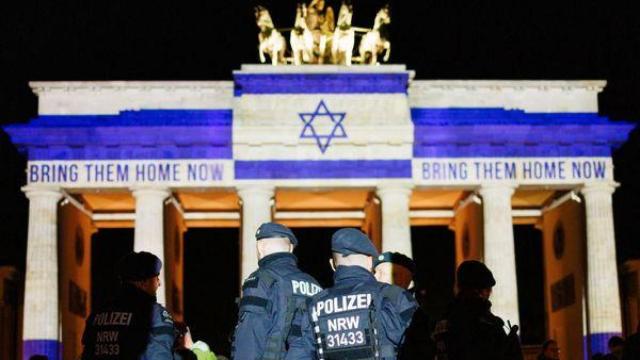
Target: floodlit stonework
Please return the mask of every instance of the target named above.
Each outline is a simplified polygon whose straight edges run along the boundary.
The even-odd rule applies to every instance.
[[[55,360],[61,343],[68,358],[79,355],[79,323],[63,320],[69,310],[58,306],[58,271],[62,272],[61,284],[72,278],[81,291],[90,292],[90,267],[67,256],[58,259],[55,249],[60,240],[58,230],[89,234],[97,228],[135,227],[134,249],[152,251],[166,261],[164,294],[158,298],[181,317],[182,271],[182,232],[190,227],[240,227],[241,275],[246,278],[257,266],[253,234],[260,223],[274,219],[292,227],[352,226],[364,229],[380,249],[412,254],[411,225],[448,225],[456,234],[456,262],[471,258],[484,260],[494,271],[498,282],[492,299],[496,314],[517,324],[519,320],[513,224],[533,224],[542,230],[545,256],[545,296],[548,303],[556,282],[573,275],[575,301],[547,307],[549,332],[567,352],[582,354],[584,339],[594,352],[603,349],[605,339],[622,331],[610,194],[615,190],[611,150],[625,141],[632,125],[599,117],[597,97],[606,84],[601,81],[514,81],[416,80],[413,72],[400,65],[366,66],[272,66],[246,65],[233,73],[234,81],[142,82],[36,82],[31,85],[39,100],[39,116],[26,124],[6,127],[13,142],[28,153],[26,194],[30,205],[23,341],[24,354],[44,352]],[[559,222],[564,224],[567,254],[552,261],[552,246]],[[77,241],[90,249],[87,235]]]

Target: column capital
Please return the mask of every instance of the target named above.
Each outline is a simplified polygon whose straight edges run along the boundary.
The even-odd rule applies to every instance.
[[[258,184],[248,184],[242,185],[236,187],[238,195],[241,199],[245,199],[246,197],[261,196],[270,198],[274,196],[275,192],[275,188],[273,186]]]
[[[595,193],[605,193],[611,195],[619,185],[618,183],[614,182],[590,182],[584,184],[580,191],[584,195]]]
[[[401,194],[411,195],[412,191],[415,186],[412,182],[408,182],[402,181],[404,182],[386,182],[378,184],[376,188],[376,193],[380,196],[384,196],[384,195],[393,193],[394,194],[400,193]]]
[[[164,199],[170,196],[171,192],[169,188],[165,187],[157,186],[136,186],[131,188],[130,188],[133,196],[137,198],[141,196],[147,196],[145,195],[151,196],[160,197]]]
[[[53,198],[57,200],[61,199],[64,196],[61,188],[52,186],[36,186],[28,185],[21,188],[25,195],[28,199],[32,199],[36,197],[46,197]]]
[[[486,195],[498,193],[502,193],[507,194],[510,196],[514,193],[516,188],[518,184],[509,182],[510,183],[485,183],[480,186],[477,191],[480,195],[484,197]]]

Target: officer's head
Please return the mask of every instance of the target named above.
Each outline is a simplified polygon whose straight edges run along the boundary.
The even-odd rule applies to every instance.
[[[294,247],[298,244],[298,240],[290,229],[283,225],[277,223],[269,222],[261,225],[256,232],[256,236],[257,244],[256,242],[258,259],[261,259],[268,255],[280,252],[292,252]]]
[[[614,336],[609,339],[608,343],[608,347],[610,351],[615,357],[617,359],[621,359],[624,349],[625,342],[623,338],[619,336]]]
[[[158,257],[151,253],[142,251],[143,252],[132,252],[127,254],[120,259],[116,267],[118,276],[123,283],[129,283],[135,286],[141,290],[151,295],[155,296],[161,284],[159,276],[162,265],[162,261]]]
[[[408,289],[411,285],[416,268],[415,262],[410,258],[398,252],[384,252],[374,259],[374,264],[375,276],[378,281],[390,284],[394,284],[403,288]]]
[[[456,273],[458,291],[463,295],[469,295],[478,296],[484,299],[489,299],[493,286],[495,286],[496,282],[491,271],[481,262],[473,260],[468,260],[461,263],[457,270],[457,275]]]
[[[334,269],[339,266],[359,266],[371,271],[373,267],[373,258],[378,257],[378,252],[375,247],[366,234],[359,230],[351,228],[344,228],[335,232],[332,237],[332,246],[333,258],[331,261],[331,265]]]

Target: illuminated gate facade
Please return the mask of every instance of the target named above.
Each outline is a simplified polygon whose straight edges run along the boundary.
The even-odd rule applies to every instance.
[[[182,316],[183,234],[190,227],[240,227],[241,273],[243,278],[258,267],[253,236],[259,223],[276,220],[292,227],[353,226],[367,232],[381,250],[412,254],[411,225],[447,225],[455,232],[457,264],[466,259],[483,259],[493,271],[498,282],[492,298],[495,314],[519,324],[513,224],[534,224],[542,231],[548,335],[557,339],[564,352],[583,355],[583,340],[590,352],[604,351],[608,337],[622,332],[611,196],[616,187],[610,151],[625,141],[631,125],[598,116],[597,96],[606,83],[597,81],[444,81],[414,80],[414,74],[400,65],[343,67],[325,66],[274,67],[247,65],[234,73],[234,81],[154,82],[39,82],[30,84],[39,98],[39,116],[26,124],[6,127],[12,141],[28,154],[26,195],[30,201],[27,265],[24,310],[23,357],[42,352],[55,360],[62,348],[65,360],[78,357],[84,320],[91,306],[91,234],[102,227],[134,227],[134,249],[151,251],[164,259],[164,292],[158,297],[180,320]]]

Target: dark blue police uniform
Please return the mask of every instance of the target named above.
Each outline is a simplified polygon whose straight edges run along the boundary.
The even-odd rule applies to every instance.
[[[156,297],[139,289],[127,281],[144,280],[159,275],[161,264],[160,259],[149,253],[142,252],[129,254],[122,259],[118,266],[121,278],[123,282],[115,297],[104,307],[92,313],[87,320],[82,340],[84,345],[82,360],[98,359],[167,360],[173,359],[173,349],[175,338],[175,333],[173,321],[167,310],[156,301]]]
[[[518,326],[512,326],[506,329],[503,320],[491,313],[491,302],[486,298],[479,296],[478,290],[491,288],[497,284],[491,272],[483,263],[473,260],[467,260],[460,264],[457,270],[456,278],[459,291],[446,313],[444,318],[436,324],[433,334],[433,338],[436,343],[436,360],[459,360],[482,359],[509,360],[522,360],[523,356],[518,335],[517,336]],[[508,335],[505,330],[509,331]]]
[[[321,287],[313,277],[299,270],[296,257],[292,254],[287,252],[281,252],[266,256],[259,261],[259,269],[250,275],[244,282],[242,289],[242,296],[239,306],[239,319],[234,334],[234,339],[232,349],[232,358],[240,360],[267,359],[283,359],[290,344],[296,336],[300,336],[300,323],[294,323],[294,318],[300,318],[295,315],[304,308],[307,299],[321,291]],[[289,239],[294,246],[298,241],[289,229],[279,224],[273,223],[266,223],[260,227],[256,236],[258,240],[275,237],[284,237]]]
[[[287,359],[317,359],[326,360],[349,359],[396,359],[398,347],[402,344],[405,332],[417,307],[417,303],[410,293],[399,287],[378,282],[370,271],[360,266],[338,266],[334,275],[334,286],[321,292],[308,301],[305,313],[301,315],[302,336],[296,339],[287,355]],[[377,252],[366,235],[356,229],[341,229],[332,237],[332,251],[343,255],[360,254],[376,257]]]

